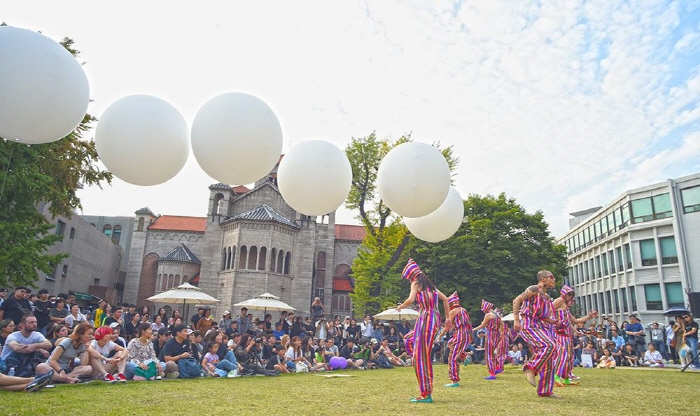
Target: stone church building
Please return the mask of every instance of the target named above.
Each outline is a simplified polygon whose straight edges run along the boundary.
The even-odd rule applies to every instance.
[[[122,302],[153,306],[146,299],[151,296],[173,288],[184,282],[190,282],[221,301],[214,307],[216,320],[225,309],[237,314],[234,304],[269,292],[298,310],[297,314],[308,315],[314,297],[319,296],[323,302],[325,315],[351,315],[352,307],[349,294],[354,289],[349,271],[365,232],[362,226],[335,224],[335,211],[319,218],[299,214],[284,201],[277,187],[275,170],[267,177],[256,182],[253,188],[216,184],[209,186],[210,194],[206,217],[195,217],[164,215],[157,216],[146,207],[135,212]],[[167,310],[183,309],[181,305],[165,305]],[[262,312],[250,311],[257,317],[262,317]]]

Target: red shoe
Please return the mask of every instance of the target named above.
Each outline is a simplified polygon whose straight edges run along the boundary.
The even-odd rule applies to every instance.
[[[119,382],[126,382],[127,380],[124,374],[122,373],[118,373],[116,377],[116,380]]]
[[[103,380],[106,382],[113,383],[117,381],[117,379],[112,375],[108,373],[104,375]]]

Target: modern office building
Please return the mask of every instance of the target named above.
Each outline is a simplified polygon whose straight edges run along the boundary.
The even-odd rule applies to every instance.
[[[672,307],[690,307],[689,292],[700,292],[700,173],[627,191],[604,207],[572,213],[571,228],[558,242],[567,246],[569,274],[567,283],[575,289],[577,302],[583,313],[597,309],[601,316],[611,317],[619,323],[627,319],[629,314],[636,313],[644,324],[669,319],[663,317],[663,310]]]

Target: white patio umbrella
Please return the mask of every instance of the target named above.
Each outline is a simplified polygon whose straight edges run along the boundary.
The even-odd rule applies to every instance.
[[[282,301],[276,296],[269,293],[265,293],[255,298],[249,299],[233,305],[234,307],[239,308],[245,307],[249,310],[263,310],[266,315],[267,310],[276,311],[295,311],[296,309]]]
[[[178,287],[147,298],[147,300],[156,303],[162,303],[177,304],[182,303],[184,312],[185,304],[214,304],[220,302],[219,300],[207,294],[197,287],[186,282],[178,286]]]
[[[399,321],[404,319],[409,320],[416,320],[420,313],[413,309],[402,309],[401,311],[397,311],[396,308],[391,308],[374,315],[374,318],[385,320],[397,320]]]
[[[501,318],[503,322],[504,321],[514,321],[514,317],[513,313],[511,313]]]

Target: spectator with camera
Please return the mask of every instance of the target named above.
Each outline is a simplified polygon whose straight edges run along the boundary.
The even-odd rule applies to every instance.
[[[364,361],[360,358],[356,358],[356,353],[360,350],[355,344],[355,338],[348,338],[346,343],[339,351],[339,355],[345,359],[346,359],[348,367],[364,369]]]

